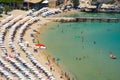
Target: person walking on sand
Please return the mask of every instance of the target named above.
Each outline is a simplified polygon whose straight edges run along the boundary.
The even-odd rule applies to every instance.
[[[29,42],[27,41],[25,42],[27,47],[29,47]]]
[[[30,36],[33,37],[35,36],[31,33]]]
[[[35,43],[35,39],[33,38],[32,37],[32,42]]]

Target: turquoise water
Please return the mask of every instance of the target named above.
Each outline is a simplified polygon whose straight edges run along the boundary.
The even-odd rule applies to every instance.
[[[71,23],[55,23],[51,25],[47,25],[50,26],[45,28],[45,29],[46,30],[41,33],[43,35],[39,37],[42,38],[41,42],[45,44],[47,47],[46,51],[50,53],[53,57],[58,58],[60,59],[59,63],[60,63],[74,76],[76,80],[120,80],[120,38],[120,22],[112,22],[108,23],[104,22],[81,22],[77,23],[73,22]],[[110,52],[111,52],[118,58],[114,60],[109,58]]]
[[[94,13],[89,13],[89,14],[85,12],[80,12],[82,13],[78,13],[70,15],[66,14],[68,15],[64,15],[64,17],[70,17],[68,16],[75,17],[97,17],[110,18],[120,18],[120,14],[110,13],[96,13],[98,14]]]

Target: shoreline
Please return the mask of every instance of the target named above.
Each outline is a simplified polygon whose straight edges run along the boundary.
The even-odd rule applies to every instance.
[[[57,72],[58,70],[61,75],[62,73],[63,78],[62,76],[63,79],[61,80],[76,80],[74,75],[67,70],[65,68],[63,64],[60,64],[55,61],[55,58],[48,52],[44,51],[41,53],[45,53],[41,55],[44,55],[42,56],[48,57],[49,61],[54,65],[55,69],[57,69]],[[46,27],[50,27],[48,26],[54,23],[57,23],[51,20],[47,21],[44,22],[43,20],[41,25],[40,23],[40,26],[42,26],[37,28],[38,32],[43,33],[44,32]],[[61,17],[69,14],[69,15],[77,13],[79,13],[79,12],[75,10],[71,10],[71,11],[64,12],[56,15],[53,15],[46,18],[48,18]],[[35,33],[34,35],[36,36],[35,39],[40,41],[40,39],[41,39],[43,38],[39,38],[38,35],[40,35],[39,36],[43,34],[40,34]],[[61,22],[56,22],[59,23]],[[39,51],[40,51],[40,50],[39,49]]]
[[[36,30],[40,29],[40,32],[43,27],[44,29],[45,24],[51,23],[51,21],[49,20],[43,20],[45,19],[40,17],[42,16],[38,16],[39,19],[41,19],[39,23],[39,21],[29,26],[29,27],[26,31],[23,37],[24,40],[29,42],[30,47],[27,47],[29,51],[33,53],[33,55],[38,61],[38,62],[48,69],[53,75],[56,79],[57,80],[73,80],[69,78],[71,77],[67,71],[63,69],[64,68],[60,66],[62,65],[56,63],[54,59],[51,55],[48,54],[43,52],[40,48],[40,51],[39,49],[37,53],[33,52],[34,47],[35,43],[32,42],[32,37],[28,36],[32,33],[36,33],[32,30]],[[19,49],[19,46],[18,46],[16,41],[14,41],[14,43],[19,50],[21,54],[21,57],[27,61],[28,63],[30,62],[27,58],[25,54],[24,55],[22,51],[21,53],[20,47]],[[51,63],[51,66],[53,66],[53,69],[51,70],[50,66],[46,65],[47,60],[44,59],[47,58],[48,58]],[[9,36],[9,31],[5,37],[6,39],[5,38],[5,43],[3,44],[8,45],[8,41],[7,37]],[[16,11],[14,11],[10,14],[14,14],[13,15],[17,13],[19,11],[14,10]],[[10,50],[7,45],[6,47],[8,50],[9,53],[10,51]],[[19,36],[18,35],[18,31],[20,30],[18,30],[15,36]],[[11,52],[9,55],[13,55]],[[1,78],[5,78],[1,76],[0,78],[3,79]],[[18,14],[19,15],[14,15],[16,16],[20,15]],[[65,13],[67,13],[66,11]],[[56,14],[55,16],[57,16]],[[9,30],[11,30],[10,28]],[[14,37],[16,38],[18,37]],[[14,39],[16,40],[18,39]],[[23,13],[24,15],[24,12]],[[62,16],[62,13],[61,14]]]
[[[39,49],[39,53],[38,53],[34,55],[38,55],[34,57],[40,56],[44,56],[43,60],[38,58],[39,60],[38,61],[42,63],[45,67],[48,67],[46,68],[50,70],[50,66],[48,66],[45,64],[47,60],[50,61],[51,65],[53,66],[55,70],[54,72],[54,70],[50,72],[54,73],[53,74],[54,76],[55,74],[56,76],[56,71],[55,73],[56,70],[58,74],[57,74],[58,75],[60,75],[56,77],[58,77],[61,79],[55,79],[58,80],[76,80],[75,77],[75,75],[71,73],[67,70],[64,68],[64,65],[58,64],[55,60],[53,56],[52,55],[51,56],[49,52],[45,52],[44,50]],[[40,31],[40,34],[34,33],[35,37],[36,35],[35,39],[40,41],[41,38],[38,37],[38,35],[42,35],[41,32],[44,31],[47,26],[50,27],[48,25],[52,24],[55,22],[48,20],[46,21],[45,19],[45,21],[40,18],[41,19],[41,23],[40,21],[41,25],[40,23],[39,26],[36,28],[35,28],[39,33]],[[66,15],[67,12],[70,16],[70,14],[74,14],[74,11],[77,12],[79,11],[72,10],[72,13],[71,11],[62,13],[57,15],[54,15],[47,18],[49,18],[57,16],[61,16]],[[62,78],[59,77],[61,76],[60,73],[61,75],[62,73]],[[47,59],[48,60],[45,59],[46,57]]]
[[[40,48],[39,50],[39,52],[40,50],[42,54],[41,55],[46,57],[49,62],[51,63],[52,67],[54,67],[54,69],[56,69],[61,75],[62,73],[62,77],[63,79],[61,80],[75,80],[73,74],[72,74],[67,70],[64,68],[64,65],[54,60],[56,59],[50,54],[52,53],[50,53],[45,50],[42,50],[42,52]],[[40,33],[44,33],[44,32],[47,26],[48,28],[49,26],[50,25],[56,23],[52,21],[48,22],[47,22],[41,25],[43,27],[39,27],[38,30]],[[33,34],[37,37],[34,38],[38,41],[39,39],[39,41],[43,38],[39,38],[37,33]],[[39,34],[40,37],[42,34]],[[54,70],[53,71],[54,73]]]
[[[52,73],[54,74],[52,75],[55,75],[56,80],[76,80],[75,78],[75,74],[73,77],[73,74],[69,72],[69,71],[64,68],[64,65],[60,64],[56,62],[54,57],[51,55],[50,54],[50,53],[45,51],[41,49],[40,50],[39,48],[38,53],[33,53],[33,54],[38,61],[40,63],[44,66]],[[32,47],[28,47],[30,52],[33,52],[34,43],[32,43],[32,39],[29,35],[32,33],[34,33],[35,37],[35,38],[37,41],[35,42],[40,41],[41,38],[37,37],[40,35],[42,35],[41,32],[44,31],[47,26],[50,27],[47,25],[53,24],[53,21],[49,20],[44,20],[44,18],[41,18],[39,15],[39,19],[41,19],[40,23],[38,22],[34,24],[32,24],[28,30],[26,32],[24,37],[25,41],[30,41],[30,46]],[[54,15],[47,18],[50,18],[62,15],[66,15],[66,13],[70,15],[71,14],[75,14],[74,11],[76,12],[78,11],[73,10],[71,11],[66,12],[56,15]],[[37,31],[41,33],[39,34],[35,32],[32,31],[34,30],[38,30]],[[49,61],[50,65],[50,66],[47,64]],[[25,55],[26,54],[22,55],[25,56]],[[51,67],[52,65],[52,69]]]
[[[62,80],[76,80],[76,79],[75,75],[71,73],[66,69],[65,69],[63,64],[60,64],[54,60],[54,58],[51,54],[51,53],[44,51],[43,50],[42,55],[43,55],[49,58],[47,59],[54,65],[55,69],[57,69],[59,72],[60,73],[65,75],[63,77],[65,78]],[[42,26],[37,29],[40,33],[44,33],[45,30],[47,26],[48,28],[51,24],[58,23],[59,25],[60,22],[59,21],[57,22],[50,20],[52,21],[46,22],[44,23],[39,26]],[[79,13],[80,12],[74,10],[73,9],[71,13],[71,11],[67,12],[65,12],[62,14],[60,14],[54,16],[54,15],[47,18],[49,18],[53,17],[54,19],[55,16],[59,17],[60,16],[65,16],[66,14],[66,13],[70,15],[70,14],[74,14],[74,12],[75,11],[75,13]],[[34,34],[37,36],[35,39],[40,41],[42,38],[41,37],[39,38],[37,33]],[[65,76],[67,73],[67,79]],[[39,34],[40,37],[42,34]]]

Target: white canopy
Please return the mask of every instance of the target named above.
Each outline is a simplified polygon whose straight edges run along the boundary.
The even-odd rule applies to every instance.
[[[14,19],[15,22],[21,19],[22,17],[23,19],[22,15],[20,15],[15,18]]]
[[[8,23],[4,25],[3,26],[3,27],[7,27],[11,24]]]
[[[50,1],[47,0],[44,0],[42,3],[46,4]]]
[[[28,15],[32,13],[34,11],[30,10],[26,12],[27,14]]]
[[[10,16],[8,16],[5,20],[4,18],[1,22],[1,24],[4,24],[8,22],[8,21],[13,19],[13,15],[12,15]]]

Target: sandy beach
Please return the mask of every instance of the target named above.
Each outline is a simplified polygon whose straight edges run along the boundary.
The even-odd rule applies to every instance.
[[[43,50],[45,49],[41,50],[43,49],[39,49],[38,53],[35,53],[33,54],[38,61],[48,69],[52,72],[56,79],[57,80],[68,80],[69,76],[67,72],[65,72],[67,71],[63,69],[63,66],[58,64],[51,55],[48,54],[50,53],[45,53],[47,52]],[[31,46],[29,49],[29,51],[33,52],[34,51],[30,48],[35,45],[34,44],[33,42],[32,44],[32,37],[30,37],[30,35],[31,33],[35,35],[35,41],[37,44],[37,41],[40,41],[39,36],[42,35],[41,32],[44,31],[48,24],[52,24],[52,21],[46,20],[42,19],[44,20],[42,20],[39,22],[32,25],[27,31],[24,37],[25,41],[29,40],[29,42]],[[66,13],[62,13],[64,14],[55,15],[57,16],[62,15],[60,16],[65,15],[66,15]],[[35,30],[39,32],[39,33],[32,31]],[[45,64],[47,63],[50,62],[50,65]],[[74,12],[75,11],[71,11],[73,15]],[[67,13],[70,14],[70,12]],[[67,77],[66,75],[67,73]],[[33,26],[35,27],[32,27]]]
[[[55,78],[55,80],[69,80],[69,76],[66,71],[59,66],[60,65],[56,63],[53,57],[49,55],[42,49],[38,49],[38,52],[34,52],[34,47],[37,42],[38,44],[38,35],[42,35],[40,34],[42,30],[44,30],[47,24],[51,24],[51,21],[45,19],[40,16],[39,17],[40,21],[39,21],[35,23],[30,26],[29,27],[26,31],[24,36],[23,38],[25,42],[26,40],[29,44],[29,48],[28,46],[27,48],[33,55],[36,59],[40,63],[45,67],[52,73]],[[20,48],[18,45],[17,41],[17,37],[19,33],[18,34],[19,30],[18,28],[16,35],[15,36],[14,43],[16,47],[20,53],[20,57],[21,57],[30,64],[33,65],[22,50]],[[5,39],[4,43],[7,50],[9,54],[10,55],[14,56],[9,47],[8,45],[7,47],[8,43],[8,37],[10,33],[9,34],[10,30],[11,29],[9,29],[5,37]],[[15,17],[19,15],[25,14],[25,11],[15,10],[9,13],[15,16],[13,17]],[[77,11],[72,10],[72,11],[61,13],[57,15],[51,16],[49,17],[53,17],[60,16],[72,13],[72,14],[76,12]],[[32,39],[34,38],[29,35],[34,34],[35,43],[33,43]],[[1,80],[5,80],[5,78],[4,77],[0,77]],[[3,55],[1,54],[0,54],[1,57]],[[0,52],[1,53],[2,53],[1,49]],[[34,31],[39,31],[37,32]],[[1,19],[2,21],[2,18]]]
[[[7,1],[2,0],[0,4],[0,80],[98,80],[96,79],[103,80],[117,80],[120,78],[119,73],[120,75],[119,66],[120,68],[119,59],[119,50],[120,46],[118,44],[120,41],[119,27],[120,23],[116,23],[120,21],[120,14],[112,14],[120,12],[120,1],[112,1],[104,4],[104,1],[82,0],[70,1],[72,0],[35,0],[13,1]],[[109,56],[109,52],[115,55]],[[109,12],[111,14],[105,14]],[[114,60],[115,61],[109,61]],[[111,21],[116,21],[114,22]]]

